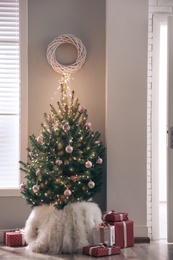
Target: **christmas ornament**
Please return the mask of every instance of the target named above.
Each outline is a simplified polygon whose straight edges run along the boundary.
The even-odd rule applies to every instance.
[[[33,186],[32,189],[34,193],[35,193],[39,192],[40,188],[40,186],[36,184],[36,185]]]
[[[87,129],[91,129],[92,125],[90,122],[86,122],[88,123],[85,123],[85,128]]]
[[[74,182],[78,181],[77,180],[77,176],[73,175],[71,177],[70,175],[70,180],[72,180]]]
[[[33,157],[33,153],[31,152],[28,153],[29,157]]]
[[[63,156],[65,154],[63,153],[65,152],[61,151],[56,154],[59,156]]]
[[[95,187],[95,183],[94,182],[90,180],[88,183],[88,187],[92,189],[93,188]]]
[[[68,189],[67,188],[64,192],[65,197],[66,196],[70,196],[71,195],[71,191]]]
[[[36,172],[36,176],[39,176],[40,174],[40,170],[39,168]]]
[[[49,120],[50,123],[54,123],[55,121],[53,117],[50,117]]]
[[[66,150],[67,153],[72,153],[73,151],[73,147],[69,145],[68,145],[65,150]]]
[[[41,144],[42,144],[44,140],[42,135],[41,135],[37,137],[37,142]]]
[[[86,110],[82,107],[80,107],[78,111],[80,114],[84,113],[85,111]]]
[[[58,150],[61,150],[63,146],[62,143],[59,142],[57,146],[58,146]]]
[[[57,159],[55,163],[57,166],[63,165],[62,164],[62,160],[58,159]]]
[[[87,168],[91,168],[92,166],[92,162],[88,160],[85,162],[85,167]]]
[[[20,190],[23,191],[25,190],[26,186],[26,184],[25,183],[21,183],[20,186]]]
[[[103,162],[102,158],[99,157],[97,161],[95,162],[98,164],[102,164]]]
[[[70,126],[68,122],[66,122],[63,126],[63,130],[65,131],[69,131],[70,130]]]

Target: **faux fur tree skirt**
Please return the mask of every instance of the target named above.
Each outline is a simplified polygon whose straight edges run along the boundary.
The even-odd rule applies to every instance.
[[[98,205],[92,202],[80,202],[67,205],[61,210],[55,209],[53,205],[45,205],[34,207],[29,217],[26,222],[25,231],[25,239],[28,245],[29,250],[39,253],[49,253],[53,254],[68,253],[72,253],[81,252],[83,247],[89,245],[93,244],[93,227],[94,227],[102,222],[101,215],[101,211],[98,206]]]

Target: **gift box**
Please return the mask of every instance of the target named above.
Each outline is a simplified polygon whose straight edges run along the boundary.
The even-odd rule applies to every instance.
[[[126,220],[128,221],[115,222],[113,223],[115,232],[115,244],[116,246],[120,246],[120,248],[130,247],[134,246],[134,222],[131,220]],[[108,222],[111,223],[113,222]]]
[[[107,212],[103,213],[103,220],[106,221],[116,222],[120,221],[124,221],[128,220],[128,213],[115,212],[115,210],[114,210]]]
[[[99,246],[85,246],[87,247],[83,247],[83,254],[88,255],[94,256],[96,257],[105,256],[112,255],[116,255],[120,254],[120,247],[116,246],[109,247]]]
[[[97,245],[99,245],[101,243],[108,246],[113,246],[111,245],[115,244],[115,230],[114,226],[110,226],[112,225],[102,223],[101,225],[94,227],[93,232],[94,243],[92,244]]]
[[[25,246],[26,246],[26,243],[24,239],[24,233],[20,231],[17,231],[13,232],[4,232],[4,244],[10,247]]]
[[[9,232],[15,232],[15,230],[7,230],[3,232],[3,240],[5,246],[6,237],[6,233]]]

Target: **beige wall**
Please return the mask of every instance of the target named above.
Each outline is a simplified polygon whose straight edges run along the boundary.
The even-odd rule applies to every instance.
[[[129,213],[129,218],[134,220],[135,226],[135,236],[147,236],[146,217],[147,213],[146,204],[146,124],[147,98],[147,43],[148,9],[148,0],[141,1],[137,0],[107,0],[106,20],[107,46],[107,59],[106,63],[107,77],[107,99],[106,118],[107,156],[107,205],[108,209],[115,209],[118,211],[124,211]]]
[[[54,97],[54,93],[59,84],[60,75],[53,71],[46,59],[46,50],[49,43],[56,37],[61,34],[72,34],[81,39],[85,45],[88,53],[86,61],[82,69],[73,75],[74,79],[71,87],[75,90],[75,94],[79,99],[82,106],[88,109],[89,119],[93,126],[94,131],[98,130],[101,134],[101,139],[105,142],[105,0],[99,0],[28,0],[28,48],[29,68],[28,66],[29,80],[29,105],[28,109],[29,113],[28,123],[29,127],[28,131],[30,136],[32,134],[39,135],[40,124],[43,122],[43,112],[50,112],[49,104],[51,103],[55,105],[58,100],[58,98],[52,102],[51,98]],[[30,212],[30,206],[26,206],[26,201],[22,198],[4,198],[0,197],[0,229],[9,228],[23,227],[24,223]],[[96,200],[102,209],[105,209],[106,197],[105,193],[106,183],[101,193],[96,196]],[[72,49],[74,53],[66,59],[75,57],[75,49]],[[71,55],[68,46],[62,49],[62,53],[65,49]],[[106,181],[106,173],[105,178]]]

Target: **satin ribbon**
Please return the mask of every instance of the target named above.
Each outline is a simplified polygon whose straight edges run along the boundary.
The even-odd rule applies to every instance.
[[[108,212],[104,212],[102,216],[102,218],[104,221],[107,214],[111,214],[113,212],[111,211],[106,211]]]
[[[101,233],[100,234],[100,239],[101,243],[108,244],[109,246],[113,246],[111,245],[115,244],[115,230],[114,232],[115,227],[110,225],[109,223],[102,223],[97,226],[96,227],[97,232]],[[109,228],[106,231],[109,232],[109,236],[108,241],[105,241],[105,232],[105,228]]]
[[[123,221],[123,214],[120,213],[119,216],[120,214],[120,221]]]
[[[127,229],[126,222],[124,221],[122,221],[123,225],[123,229],[124,239],[124,247],[127,247]]]
[[[16,230],[15,232],[21,234],[22,236],[22,245],[25,245],[26,241],[25,243],[24,234],[24,229],[18,229],[20,230]]]

